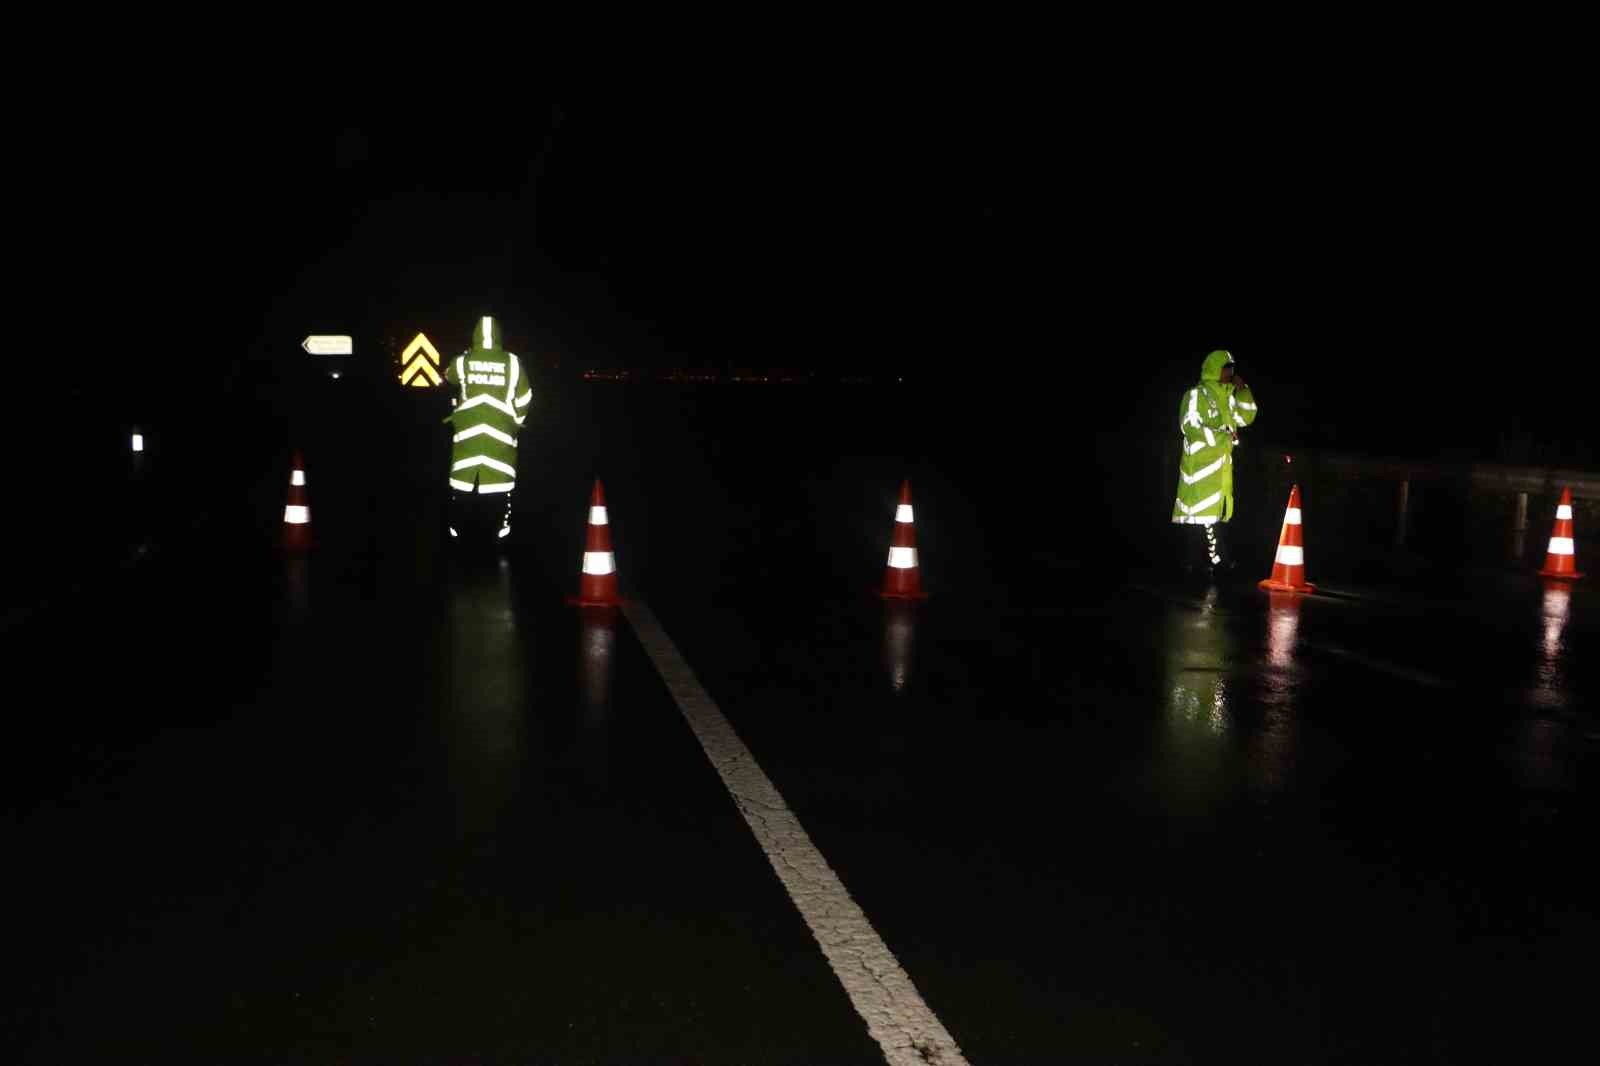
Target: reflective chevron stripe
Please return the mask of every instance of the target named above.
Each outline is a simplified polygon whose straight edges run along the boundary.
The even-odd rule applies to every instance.
[[[454,435],[453,440],[456,444],[478,436],[486,435],[500,442],[512,447],[518,446],[516,438],[500,430],[485,424],[479,424],[462,431]]]
[[[472,456],[459,460],[452,464],[452,472],[468,469],[478,466],[484,466],[515,478],[517,469],[513,466],[487,456]]]

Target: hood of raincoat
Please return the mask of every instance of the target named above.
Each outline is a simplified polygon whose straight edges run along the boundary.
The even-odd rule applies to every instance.
[[[1234,362],[1233,358],[1227,350],[1214,350],[1208,354],[1202,365],[1201,381],[1216,383],[1220,381],[1222,368]]]
[[[500,322],[492,316],[485,315],[474,321],[470,349],[476,351],[501,349],[503,345],[503,332]]]

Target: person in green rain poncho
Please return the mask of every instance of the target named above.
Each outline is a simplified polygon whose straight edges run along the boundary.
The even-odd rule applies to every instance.
[[[517,483],[517,440],[533,396],[530,381],[520,358],[504,349],[500,322],[486,314],[474,323],[472,345],[446,367],[445,380],[457,392],[452,398],[452,413],[444,420],[453,426],[450,478],[451,499],[449,532],[452,538],[469,537],[492,530],[495,538],[503,539],[510,534],[511,499]]]
[[[1171,522],[1203,529],[1204,564],[1211,572],[1234,565],[1219,534],[1234,512],[1232,452],[1238,443],[1238,430],[1253,424],[1259,410],[1249,386],[1238,376],[1233,357],[1227,350],[1214,350],[1204,358],[1200,381],[1185,393],[1179,405],[1179,426],[1182,437],[1179,476]]]

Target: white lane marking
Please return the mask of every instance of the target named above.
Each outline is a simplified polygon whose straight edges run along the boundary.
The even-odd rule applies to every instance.
[[[622,609],[666,685],[853,1003],[891,1066],[967,1064],[956,1043],[919,994],[910,979],[810,839],[791,810],[705,690],[646,604],[628,600]]]

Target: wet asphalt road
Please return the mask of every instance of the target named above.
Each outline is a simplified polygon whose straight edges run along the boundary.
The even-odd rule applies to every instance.
[[[1597,599],[1590,588],[1545,587],[1513,568],[1432,566],[1417,580],[1368,581],[1384,537],[1319,546],[1315,496],[1308,499],[1307,560],[1332,594],[1296,600],[1260,594],[1252,567],[1215,585],[1180,579],[1162,562],[1163,529],[1144,541],[1056,522],[1048,536],[990,505],[1027,489],[1026,476],[976,488],[934,451],[907,457],[886,440],[841,440],[835,448],[741,449],[725,444],[806,424],[805,409],[712,410],[678,393],[575,399],[575,423],[536,439],[545,462],[525,464],[514,544],[504,559],[450,556],[442,534],[436,448],[421,415],[391,418],[386,435],[319,438],[307,461],[318,551],[287,563],[269,551],[282,472],[270,471],[201,537],[162,545],[145,564],[8,634],[7,659],[46,682],[13,702],[6,791],[12,970],[19,984],[5,1017],[21,1061],[854,1063],[884,1060],[625,619],[571,610],[589,476],[605,476],[624,590],[648,604],[970,1062],[1568,1062],[1586,1041],[1587,970],[1600,938],[1589,852],[1595,816]],[[907,609],[874,599],[900,476],[915,487],[930,601]]]

